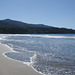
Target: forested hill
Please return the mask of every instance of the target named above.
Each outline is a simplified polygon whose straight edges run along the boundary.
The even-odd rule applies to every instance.
[[[75,30],[63,28],[59,28],[45,25],[41,24],[32,24],[24,23],[19,21],[8,19],[4,19],[6,20],[0,20],[0,34],[66,34],[73,33],[71,34],[75,33]]]

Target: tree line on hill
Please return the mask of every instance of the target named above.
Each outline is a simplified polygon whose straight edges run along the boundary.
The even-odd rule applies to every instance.
[[[48,26],[41,24],[35,25],[37,24],[29,24],[18,21],[10,20],[11,19],[8,19],[4,20],[0,20],[0,34],[75,34],[75,30],[64,28],[60,28],[56,27]]]

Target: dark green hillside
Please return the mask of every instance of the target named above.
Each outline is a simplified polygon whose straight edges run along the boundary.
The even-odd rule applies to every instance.
[[[75,30],[63,28],[58,28],[50,26],[48,26],[41,24],[36,24],[38,25],[34,24],[29,24],[18,21],[10,20],[11,19],[7,19],[5,20],[1,20],[0,23],[0,34],[71,34],[69,33],[74,34],[75,32]]]

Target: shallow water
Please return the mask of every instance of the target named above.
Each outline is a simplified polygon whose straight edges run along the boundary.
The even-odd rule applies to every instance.
[[[2,35],[6,37],[3,37],[3,39],[0,39],[0,42],[7,45],[13,49],[13,51],[11,52],[5,53],[6,56],[13,59],[24,62],[24,63],[26,62],[30,63],[30,67],[31,66],[36,70],[39,72],[40,72],[46,75],[75,75],[75,35],[73,34],[51,34],[47,35],[49,34],[32,35],[26,34],[28,35]]]

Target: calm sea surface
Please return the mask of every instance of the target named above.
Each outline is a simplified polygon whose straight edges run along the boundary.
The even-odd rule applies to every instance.
[[[25,64],[29,64],[28,65],[33,67],[36,71],[43,73],[45,75],[75,75],[75,34],[47,34],[43,35],[45,34],[35,35],[28,34],[24,35],[20,35],[16,34],[18,35],[2,35],[3,37],[4,38],[0,39],[0,42],[7,45],[12,48],[12,51],[4,53],[4,55],[12,59],[16,60],[21,61]]]

